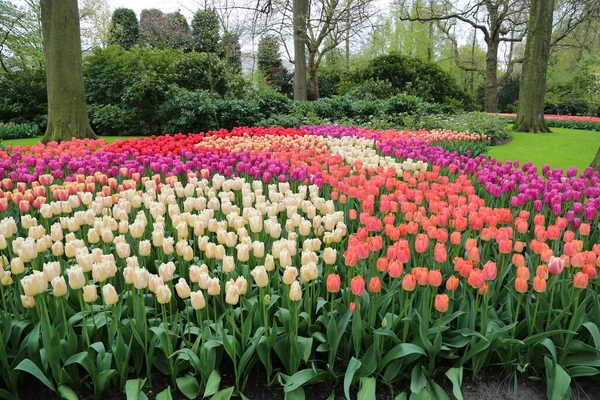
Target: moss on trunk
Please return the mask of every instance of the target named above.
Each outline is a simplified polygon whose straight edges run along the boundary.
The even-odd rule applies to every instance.
[[[78,4],[76,0],[41,0],[41,6],[42,24],[46,65],[48,101],[48,120],[47,129],[42,141],[46,143],[52,141],[60,142],[74,138],[96,138],[88,119],[84,94],[83,71]]]
[[[590,165],[590,167],[594,169],[596,171],[600,172],[600,148],[599,148],[593,160]]]

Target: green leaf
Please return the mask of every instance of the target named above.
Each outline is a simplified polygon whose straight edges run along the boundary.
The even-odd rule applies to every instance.
[[[158,394],[157,393],[156,400],[173,400],[171,393],[170,386],[164,390]]]
[[[463,367],[455,367],[457,368],[452,368],[448,370],[445,374],[452,383],[452,388],[453,394],[457,400],[463,400],[461,389],[463,376]]]
[[[142,389],[147,379],[132,379],[127,381],[125,386],[126,400],[139,400]]]
[[[398,359],[405,357],[409,355],[426,355],[426,352],[420,347],[414,344],[410,343],[402,343],[397,345],[393,348],[384,356],[381,364],[381,368],[383,368],[392,361]]]
[[[287,379],[284,388],[284,392],[287,393],[293,391],[298,388],[323,379],[329,375],[327,372],[321,369],[305,369],[296,373]]]
[[[423,372],[421,365],[417,364],[413,369],[411,373],[411,377],[410,388],[412,393],[418,394],[427,384],[427,380]]]
[[[79,398],[77,394],[69,387],[64,385],[62,385],[58,387],[58,393],[60,394],[61,398],[68,400],[78,400]]]
[[[595,376],[600,374],[600,370],[597,368],[586,366],[573,366],[575,367],[568,368],[568,373],[571,378],[584,377]]]
[[[46,386],[53,391],[55,391],[54,385],[50,382],[43,372],[39,369],[40,368],[29,359],[25,359],[19,363],[15,369],[18,370],[29,373],[35,377]]]
[[[193,399],[197,398],[199,394],[201,389],[199,384],[196,378],[189,374],[186,374],[185,376],[177,378],[176,381],[177,386],[182,393],[189,399]]]
[[[300,387],[294,390],[295,391],[285,393],[285,395],[284,400],[304,400],[305,398],[305,393],[302,387]]]
[[[549,400],[564,400],[570,388],[571,378],[565,370],[557,363],[546,356],[544,359],[545,363],[547,380],[547,396]]]
[[[116,373],[116,370],[112,369],[108,370],[106,370],[99,372],[94,382],[94,391],[98,393],[102,393],[112,378]]]
[[[371,400],[376,398],[376,382],[375,378],[362,378],[361,381],[360,389],[357,395],[357,400]]]
[[[406,400],[407,398],[407,394],[403,392],[403,393],[398,394],[395,398],[394,400]]]
[[[234,388],[235,387],[230,387],[217,392],[212,398],[211,396],[211,400],[229,400],[233,394]]]
[[[584,322],[582,325],[589,331],[593,339],[595,347],[600,350],[600,331],[595,323],[588,321],[589,322]]]
[[[213,371],[210,375],[208,380],[206,384],[206,387],[204,392],[203,397],[208,397],[214,394],[218,391],[221,380],[221,378],[220,374],[218,370],[213,370]]]
[[[354,376],[355,372],[362,366],[361,361],[353,357],[352,358],[349,364],[344,377],[344,393],[347,400],[350,400],[350,386],[352,383]]]

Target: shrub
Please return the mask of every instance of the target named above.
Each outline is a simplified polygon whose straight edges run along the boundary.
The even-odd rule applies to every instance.
[[[5,123],[12,122],[17,124],[26,123],[32,123],[39,126],[41,130],[45,129],[47,121],[47,106],[46,77],[44,69],[39,68],[35,69],[26,69],[0,74],[0,121]]]
[[[0,123],[0,140],[17,139],[28,138],[32,138],[40,135],[40,130],[38,126],[34,124],[30,124],[26,123],[22,124],[8,123],[6,124]]]

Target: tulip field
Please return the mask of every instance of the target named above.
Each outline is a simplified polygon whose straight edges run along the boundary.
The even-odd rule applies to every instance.
[[[569,399],[575,381],[600,375],[600,280],[600,177],[596,171],[538,169],[530,163],[502,162],[485,156],[488,139],[485,135],[444,131],[384,131],[335,126],[310,126],[299,128],[238,128],[198,134],[181,134],[117,141],[89,140],[10,147],[0,153],[0,338],[0,399],[15,399],[34,379],[57,396],[71,400],[79,397],[145,399],[190,398],[245,399],[249,381],[259,376],[262,384],[279,389],[282,398],[304,399],[307,386],[325,382],[331,390],[321,398],[375,399],[382,391],[396,399],[461,399],[462,379],[488,371],[511,379],[544,381],[549,399]]]

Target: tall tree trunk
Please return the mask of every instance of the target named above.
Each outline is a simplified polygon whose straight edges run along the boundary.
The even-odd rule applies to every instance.
[[[591,163],[590,166],[592,168],[596,171],[600,172],[600,147],[597,152],[595,157]]]
[[[48,104],[48,117],[47,130],[42,140],[45,144],[50,141],[62,141],[74,138],[96,138],[88,119],[84,94],[83,71],[78,4],[76,0],[41,0],[41,9],[43,36],[46,65]]]
[[[531,0],[529,24],[520,86],[518,114],[513,130],[521,132],[537,132],[544,133],[551,132],[544,121],[544,100],[546,89],[546,79],[552,30],[554,4],[554,0]]]
[[[485,95],[484,107],[484,111],[490,113],[497,113],[498,95],[498,52],[499,42],[493,38],[487,42],[488,47],[486,55]]]
[[[309,50],[308,65],[309,73],[309,77],[311,88],[313,99],[319,99],[320,97],[318,82],[317,74],[316,57],[316,53]]]
[[[306,70],[306,28],[309,0],[293,0],[293,20],[294,52],[294,77],[293,82],[294,96],[294,100],[307,101]]]

